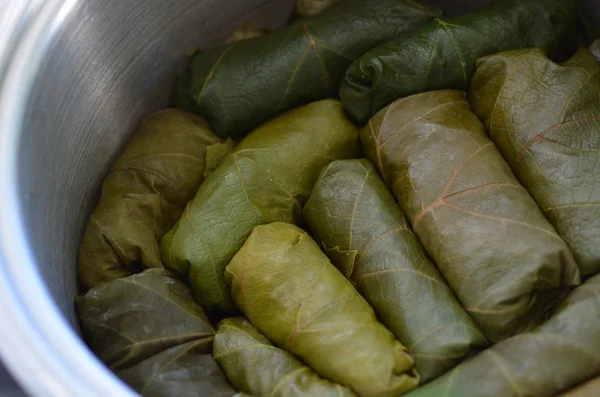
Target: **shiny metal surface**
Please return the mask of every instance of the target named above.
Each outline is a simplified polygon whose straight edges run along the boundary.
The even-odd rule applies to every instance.
[[[0,2],[9,9],[2,13],[0,39],[0,262],[0,352],[9,368],[31,395],[64,397],[97,396],[130,396],[134,394],[109,372],[87,349],[77,336],[73,300],[77,290],[75,259],[83,225],[97,193],[101,178],[140,118],[163,105],[177,70],[192,47],[206,48],[217,44],[238,25],[247,20],[274,25],[284,24],[293,8],[293,1],[247,0],[229,1],[229,8],[220,0],[17,0],[10,3]]]
[[[135,395],[108,371],[88,350],[78,337],[72,297],[78,292],[75,265],[77,249],[85,221],[95,201],[101,179],[120,151],[139,119],[164,105],[176,73],[184,65],[186,53],[193,47],[207,48],[217,44],[238,25],[247,20],[274,26],[286,23],[295,0],[0,0],[0,354],[12,372],[32,396],[80,397],[85,396],[130,396]],[[455,13],[484,4],[484,0],[431,0]],[[600,21],[600,1],[582,1],[595,9]]]

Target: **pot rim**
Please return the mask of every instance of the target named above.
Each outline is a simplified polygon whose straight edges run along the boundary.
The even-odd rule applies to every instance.
[[[19,194],[18,171],[18,149],[24,126],[25,108],[45,54],[65,19],[76,6],[80,0],[10,0],[0,11],[0,191],[2,195],[0,208],[0,355],[7,367],[27,393],[33,396],[67,397],[94,396],[131,397],[138,395],[121,381],[93,355],[59,311],[46,287],[38,270],[39,266],[27,236]]]

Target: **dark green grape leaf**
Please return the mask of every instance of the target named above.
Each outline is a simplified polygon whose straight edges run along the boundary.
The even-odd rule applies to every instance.
[[[354,283],[361,294],[374,308],[379,318],[407,348],[409,353],[415,358],[415,366],[423,382],[433,379],[456,365],[474,350],[485,347],[488,343],[461,305],[423,249],[393,197],[369,160],[355,160],[335,161],[324,169],[304,209],[305,220],[317,239],[321,243],[334,265]]]
[[[340,102],[332,100],[324,100],[291,111],[273,120],[259,128],[242,141],[202,185],[173,229],[163,237],[163,256],[165,267],[175,270],[188,278],[195,297],[207,309],[229,309],[233,307],[229,290],[225,283],[223,273],[226,266],[255,226],[278,221],[295,223],[301,220],[301,210],[309,195],[322,168],[335,159],[355,158],[360,152],[357,129],[346,119]]]
[[[211,355],[206,352],[206,343],[195,341],[170,348],[151,357],[133,366],[116,371],[116,374],[133,388],[145,397],[230,397],[236,393]]]
[[[106,365],[136,390],[145,396],[195,396],[199,394],[210,396],[230,396],[234,393],[210,355],[214,335],[214,331],[202,308],[196,304],[186,284],[171,277],[163,269],[149,269],[142,273],[114,280],[92,289],[84,296],[75,298],[84,338],[91,348]]]
[[[575,38],[576,6],[574,0],[503,0],[465,15],[433,21],[421,28],[404,34],[389,42],[371,50],[354,63],[348,70],[341,88],[341,97],[345,108],[357,120],[365,122],[378,111],[396,99],[421,92],[452,88],[465,90],[474,72],[476,60],[482,56],[511,49],[535,47],[549,47],[554,55],[561,56],[573,49],[576,42]]]
[[[246,319],[238,317],[222,321],[219,325],[214,341],[213,354],[215,359],[223,369],[228,378],[237,389],[258,396],[283,397],[356,397],[354,393],[345,387],[333,383],[321,378],[311,369],[288,353],[275,347],[257,330]]]
[[[559,393],[600,374],[600,293],[600,276],[596,276],[571,292],[561,304],[556,313],[544,324],[532,331],[508,339],[471,358],[440,378],[410,393],[407,397],[554,397]],[[591,385],[589,390],[592,394],[573,394],[568,397],[582,396],[589,397],[597,396],[598,387]]]
[[[373,310],[352,285],[333,265],[308,234],[294,225],[283,223],[273,223],[256,227],[243,246],[226,268],[225,276],[236,305],[257,329],[277,346],[298,357],[322,377],[350,388],[361,397],[396,397],[416,387],[420,379],[412,368],[414,362],[391,332],[378,322]]]
[[[463,91],[445,90],[419,94],[399,100],[377,114],[360,133],[366,155],[375,163],[422,243],[461,302],[488,338],[498,341],[532,328],[544,320],[546,311],[573,286],[579,284],[579,273],[572,254],[528,193],[520,184],[494,145],[486,135],[484,127],[470,109]]]
[[[100,200],[88,222],[79,251],[79,277],[88,288],[150,268],[162,268],[158,239],[173,225],[204,179],[204,174],[234,148],[231,141],[223,142],[210,132],[208,125],[201,117],[174,109],[167,109],[154,114],[144,121],[121,156],[113,166],[103,182]]]
[[[507,52],[483,58],[479,63],[470,91],[469,99],[476,113],[484,122],[492,139],[520,181],[531,194],[546,216],[565,240],[572,251],[583,275],[600,273],[600,167],[598,163],[600,146],[600,64],[587,49],[581,49],[568,62],[557,64],[547,58],[543,50],[533,49]]]
[[[217,134],[224,137],[242,138],[256,127],[286,110],[317,100],[337,97],[341,81],[348,66],[356,59],[368,50],[439,15],[438,9],[426,7],[412,0],[346,0],[337,3],[319,15],[301,20],[274,34],[237,43],[192,56],[188,71],[179,79],[173,101],[176,106],[205,116]]]

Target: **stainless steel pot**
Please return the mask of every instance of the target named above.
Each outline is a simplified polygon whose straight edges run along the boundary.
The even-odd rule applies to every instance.
[[[80,397],[136,395],[99,362],[80,339],[73,304],[78,285],[75,269],[76,254],[85,221],[95,201],[101,179],[140,119],[152,111],[164,106],[173,78],[185,61],[185,53],[195,46],[204,48],[216,45],[237,26],[247,20],[276,26],[285,23],[293,8],[294,0],[2,0],[0,4],[0,355],[26,390],[33,396]],[[472,4],[483,5],[483,0],[432,0],[454,12],[462,11]],[[600,1],[584,1],[590,10],[600,17]]]

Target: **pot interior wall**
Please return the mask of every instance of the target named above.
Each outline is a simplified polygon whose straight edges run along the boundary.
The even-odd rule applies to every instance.
[[[82,0],[69,15],[54,40],[31,94],[19,155],[19,179],[25,220],[31,246],[36,254],[40,272],[61,311],[73,325],[77,324],[72,298],[77,292],[76,257],[83,228],[96,199],[103,176],[119,154],[138,121],[151,112],[164,106],[175,76],[185,63],[185,54],[195,46],[204,49],[216,45],[239,25],[248,20],[277,27],[287,21],[294,7],[294,0]],[[481,0],[430,0],[452,14],[490,2]],[[583,2],[600,17],[600,2],[590,0]]]
[[[294,0],[101,0],[85,1],[79,0],[55,38],[32,92],[19,155],[20,191],[24,205],[23,211],[32,248],[35,252],[43,278],[61,311],[73,325],[77,324],[73,302],[78,289],[76,262],[78,247],[86,221],[95,204],[103,176],[119,154],[140,120],[153,111],[165,106],[175,75],[184,68],[187,53],[195,47],[204,49],[216,46],[239,25],[249,20],[276,27],[286,23],[294,9]]]

